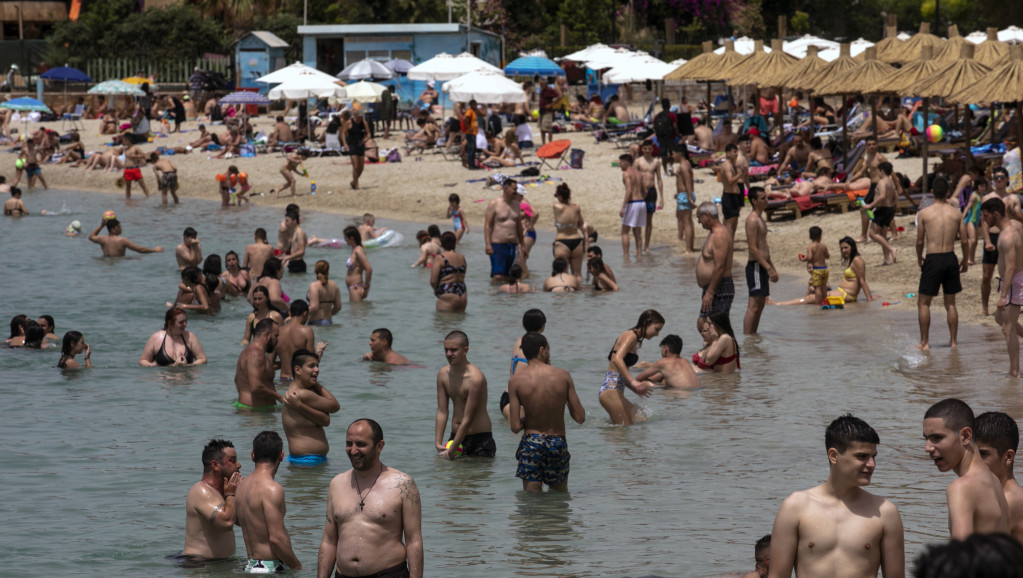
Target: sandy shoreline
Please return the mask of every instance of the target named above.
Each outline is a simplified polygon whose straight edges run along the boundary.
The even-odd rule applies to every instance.
[[[297,201],[303,209],[353,216],[369,212],[383,218],[451,227],[446,216],[448,195],[457,193],[475,235],[481,234],[486,201],[496,197],[500,192],[466,180],[486,178],[491,172],[465,170],[456,160],[446,161],[440,154],[406,155],[402,149],[402,162],[366,166],[359,191],[350,189],[351,167],[344,157],[310,158],[305,164],[318,189],[316,196],[309,195],[310,180],[298,176],[298,198],[258,196],[284,184],[279,172],[285,161],[280,153],[270,153],[251,158],[209,159],[210,153],[194,153],[167,157],[178,169],[181,197],[220,201],[215,175],[233,163],[249,175],[254,204],[278,207]],[[555,137],[571,139],[573,148],[586,150],[583,170],[542,171],[557,180],[527,187],[527,199],[541,213],[537,229],[553,231],[551,205],[556,184],[568,183],[586,219],[598,229],[601,244],[618,243],[620,227],[618,212],[623,194],[620,169],[611,165],[623,151],[608,143],[597,143],[588,132],[569,132]],[[837,239],[846,236],[859,237],[860,219],[858,212],[809,214],[800,220],[770,221],[768,241],[775,264],[781,274],[806,278],[805,266],[796,256],[806,252],[809,226],[820,226],[831,255],[832,285],[836,285],[842,267]],[[906,295],[917,291],[919,268],[916,261],[914,216],[896,216],[895,225],[906,228],[896,245],[899,263],[882,268],[882,249],[873,242],[859,246],[867,264],[867,278],[874,294],[881,297],[869,307],[880,307],[883,300],[900,309],[914,310],[916,301]],[[43,175],[50,187],[121,194],[115,183],[121,172],[86,171],[61,165],[43,164]],[[961,322],[997,327],[992,318],[980,315],[980,264],[962,276],[964,290],[956,299]],[[670,245],[680,253],[672,200],[669,211],[659,212],[654,223],[653,244]],[[159,147],[183,146],[198,136],[197,121],[184,124],[188,132],[155,138],[153,143],[139,145],[147,153]],[[710,169],[696,169],[698,203],[720,195],[719,185]],[[88,120],[81,135],[87,151],[104,151],[111,137],[98,134],[100,121]],[[945,313],[938,299],[932,308],[932,339],[937,345],[946,342]],[[914,180],[920,176],[919,158],[893,160],[894,169]],[[746,241],[740,221],[734,259],[737,269],[745,264]],[[151,196],[145,203],[160,203],[152,168],[142,168]],[[14,176],[14,154],[2,153],[4,172],[10,184]],[[547,270],[546,253],[538,253],[529,263],[537,273]],[[401,145],[401,132],[392,132],[391,139],[376,139],[382,149]],[[37,189],[23,196],[29,210],[41,208]],[[273,121],[267,116],[254,119],[256,130],[270,130]],[[735,307],[736,316],[745,309],[744,288],[739,289]],[[674,178],[665,179],[665,195],[673,200]],[[321,235],[341,236],[341,223],[335,231],[316,231]],[[705,232],[695,224],[697,250]],[[131,198],[145,199],[136,184]],[[771,295],[778,300],[791,299],[801,295]],[[517,175],[522,168],[504,169],[505,174]],[[41,123],[57,131],[60,123]],[[216,125],[212,132],[223,133],[223,126]],[[749,206],[744,208],[740,220],[749,214]],[[24,177],[18,187],[27,190]]]

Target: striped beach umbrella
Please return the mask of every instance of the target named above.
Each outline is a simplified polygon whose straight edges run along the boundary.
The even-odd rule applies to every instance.
[[[144,92],[138,87],[120,80],[115,79],[102,82],[91,88],[87,92],[91,94],[118,95],[143,96]]]

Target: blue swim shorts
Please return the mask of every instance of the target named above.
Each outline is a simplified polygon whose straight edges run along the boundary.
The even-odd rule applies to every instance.
[[[298,455],[288,454],[288,461],[293,464],[308,466],[313,466],[327,463],[327,456],[311,454],[307,455]]]
[[[493,253],[490,257],[491,263],[491,277],[499,276],[508,277],[511,266],[516,262],[518,244],[514,243],[493,243],[492,246]]]
[[[532,482],[540,482],[549,486],[560,484],[566,481],[569,473],[570,454],[565,437],[556,435],[534,434],[523,435],[516,453],[516,458],[519,462],[515,477]]]

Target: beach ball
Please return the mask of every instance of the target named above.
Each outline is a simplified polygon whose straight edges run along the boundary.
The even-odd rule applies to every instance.
[[[116,219],[116,214],[113,210],[109,210],[103,213],[103,220],[106,221]]]
[[[930,125],[926,130],[926,134],[929,142],[936,143],[942,140],[943,136],[943,131],[940,125]]]
[[[70,228],[76,231],[81,231],[81,225],[80,221],[76,220],[75,220],[70,223]]]
[[[531,113],[532,118],[537,119],[538,119],[539,115],[539,113],[538,109],[534,109]]]
[[[460,454],[464,453],[464,449],[462,445],[461,444],[456,448],[456,453]],[[453,440],[449,440],[446,445],[446,449],[450,450],[453,443]]]
[[[24,169],[26,164],[24,160],[19,158],[15,161],[15,165],[17,170],[22,170]]]

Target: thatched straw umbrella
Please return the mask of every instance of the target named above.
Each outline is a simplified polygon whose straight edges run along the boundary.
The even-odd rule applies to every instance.
[[[896,69],[888,64],[876,59],[876,47],[869,47],[865,52],[867,59],[847,74],[833,77],[830,82],[818,86],[818,91],[823,94],[872,94],[873,98],[871,100],[873,132],[876,139],[877,133],[877,97],[874,88],[896,73]],[[843,136],[846,129],[843,125]]]
[[[829,63],[818,56],[819,46],[807,46],[807,52],[804,58],[800,59],[784,68],[779,68],[764,78],[759,79],[761,86],[775,86],[783,88],[792,88],[792,83],[816,74]],[[814,101],[807,90],[807,97],[809,98],[811,119],[814,115]],[[812,120],[810,126],[812,139],[814,128]],[[793,125],[798,124],[797,119],[793,118]]]
[[[896,71],[888,78],[871,88],[869,92],[885,92],[897,94],[903,94],[907,88],[923,80],[932,76],[937,72],[945,67],[932,58],[932,46],[923,46],[920,50],[920,58],[908,63]]]
[[[942,64],[948,64],[959,58],[960,52],[960,48],[964,43],[968,42],[965,38],[961,36],[956,25],[950,25],[948,31],[948,40],[941,45],[940,49],[934,51],[933,56],[934,60]]]
[[[928,110],[930,98],[938,98],[949,97],[975,84],[991,70],[989,68],[975,61],[972,57],[974,53],[974,47],[968,44],[961,47],[961,57],[951,64],[944,67],[930,77],[908,87],[905,91],[911,95],[923,98],[924,131],[923,146],[923,157],[924,177],[926,180],[928,142],[926,131],[929,121]],[[970,155],[970,116],[966,115],[966,152],[968,159]]]
[[[972,85],[952,95],[948,100],[963,104],[990,103],[998,102],[1003,103],[1015,102],[1015,119],[1017,131],[1017,142],[1023,146],[1023,45],[1012,45],[1010,49],[1010,58],[1008,62],[990,72]]]
[[[987,30],[987,40],[976,46],[974,53],[974,60],[990,68],[995,68],[1005,63],[1008,58],[1008,46],[1006,43],[999,41],[997,35],[998,29],[990,26]]]
[[[712,106],[711,93],[712,83],[703,77],[703,73],[717,70],[727,58],[728,66],[732,66],[737,59],[745,58],[734,51],[734,42],[725,40],[725,52],[719,55],[713,52],[713,42],[705,41],[702,46],[704,52],[664,77],[664,80],[673,80],[680,81],[684,80],[701,81],[707,81],[707,87],[708,123]]]
[[[885,30],[885,38],[875,45],[877,58],[885,62],[898,62],[901,57],[903,41],[897,38],[897,29],[893,26],[887,26]],[[865,59],[864,53],[860,53],[857,58],[861,60]]]
[[[734,44],[732,41],[726,41],[725,44],[726,51],[706,67],[695,72],[692,78],[695,80],[700,80],[710,82],[723,82],[727,80],[728,71],[732,70],[747,57],[735,51]],[[727,122],[731,122],[731,111],[732,105],[730,93],[729,95],[728,111],[726,117]],[[762,41],[760,44],[760,50],[762,53]],[[712,103],[708,102],[709,107]]]
[[[673,80],[678,81],[692,79],[691,74],[714,60],[721,57],[713,52],[713,45],[712,41],[703,41],[702,46],[703,53],[691,59],[664,77],[664,80]]]
[[[942,45],[945,41],[941,38],[930,33],[930,22],[922,22],[920,26],[919,32],[903,43],[899,47],[897,53],[893,48],[892,53],[893,58],[882,58],[885,62],[894,63],[900,63],[909,62],[916,59],[920,53],[920,49],[924,46],[931,46],[933,51],[937,51],[941,49]]]
[[[771,79],[780,76],[799,63],[799,59],[783,51],[783,41],[779,39],[772,39],[771,44],[772,53],[765,53],[756,61],[747,61],[746,66],[740,68],[739,72],[733,76],[727,83],[732,86],[743,85],[752,85],[757,87],[757,103],[759,106],[759,90],[764,87],[779,87],[778,94],[782,93],[780,84],[771,84]],[[781,106],[779,106],[775,123],[776,128],[781,126]]]
[[[819,89],[825,86],[835,78],[843,78],[857,68],[858,64],[850,55],[850,46],[847,42],[840,45],[840,56],[820,69],[816,74],[804,79],[793,81],[788,87],[812,91],[817,94],[823,94]],[[844,112],[842,121],[843,139],[843,163],[847,160],[846,126],[848,121],[848,107],[843,106]]]

